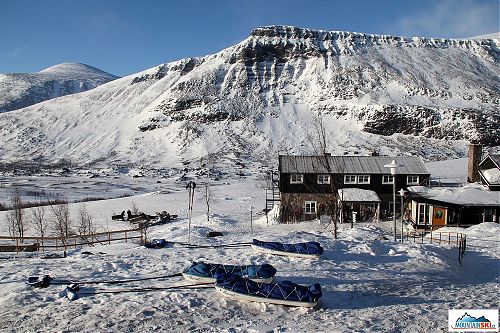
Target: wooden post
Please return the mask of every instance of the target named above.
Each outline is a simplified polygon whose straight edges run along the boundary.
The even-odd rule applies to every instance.
[[[431,235],[430,240],[431,244],[432,244],[433,238],[433,232],[431,231],[430,237]]]
[[[19,240],[20,239],[16,238],[16,253],[20,252],[19,251]]]
[[[441,238],[442,234],[440,232],[439,234],[439,244],[441,244]]]
[[[125,241],[127,244],[127,232],[125,229]]]
[[[111,232],[108,231],[108,244],[112,243],[111,242]]]
[[[451,241],[451,233],[447,234],[449,235],[449,239],[448,242],[450,245]]]
[[[58,237],[57,239],[56,237],[55,242],[56,252],[58,249]]]

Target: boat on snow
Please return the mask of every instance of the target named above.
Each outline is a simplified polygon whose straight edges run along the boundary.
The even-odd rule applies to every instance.
[[[253,239],[252,248],[256,251],[263,253],[286,256],[306,258],[315,259],[319,258],[323,252],[323,248],[321,247],[320,243],[316,242],[308,242],[302,243],[288,244],[277,242],[269,242]]]
[[[268,283],[272,282],[276,273],[276,269],[270,264],[254,265],[229,265],[209,263],[199,262],[195,262],[188,268],[182,274],[186,280],[199,283],[215,283],[217,275],[231,273],[239,276],[245,279],[249,279],[261,283]]]
[[[222,275],[218,275],[216,281],[216,290],[226,297],[230,299],[241,301],[249,301],[282,305],[300,307],[312,307],[316,306],[320,297],[322,296],[321,287],[318,283],[308,286],[299,285],[289,281],[284,281],[276,283],[270,283],[266,284],[244,279],[237,275],[233,274],[226,274]]]

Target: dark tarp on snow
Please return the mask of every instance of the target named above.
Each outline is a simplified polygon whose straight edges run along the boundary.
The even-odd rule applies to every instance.
[[[152,239],[151,242],[146,243],[143,245],[147,248],[163,248],[167,246],[168,242],[164,239]]]
[[[299,285],[289,281],[283,281],[276,283],[271,283],[267,284],[263,283],[258,283],[251,280],[244,279],[234,274],[229,273],[216,276],[216,286],[239,293],[253,296],[276,299],[306,302],[310,303],[315,302],[322,296],[321,287],[319,283],[308,286]]]
[[[256,239],[253,239],[253,245],[264,248],[272,250],[286,252],[302,254],[320,255],[323,253],[323,249],[320,244],[321,243],[315,242],[310,242],[291,244],[286,244],[278,242],[272,242],[260,241]]]
[[[244,278],[253,279],[265,279],[274,277],[276,270],[271,264],[253,265],[239,266],[231,265],[215,264],[199,262],[194,262],[185,272],[185,273],[196,276],[205,277],[214,277],[219,274],[231,273],[236,274]]]

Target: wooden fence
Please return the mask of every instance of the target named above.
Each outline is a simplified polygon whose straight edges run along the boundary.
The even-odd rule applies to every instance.
[[[128,242],[137,239],[142,243],[145,241],[145,231],[143,228],[139,227],[140,228],[123,230],[104,232],[82,235],[72,235],[64,237],[22,237],[0,236],[0,252],[27,252],[34,251],[57,250],[65,250],[69,248],[77,248],[83,246],[90,246],[96,244],[111,244],[111,242],[122,241]]]
[[[431,244],[435,243],[442,244],[442,243],[451,244],[458,246],[458,261],[462,264],[466,249],[466,235],[462,233],[454,232],[424,232],[420,231],[411,233],[403,234],[403,240],[410,241],[417,243],[427,243]]]
[[[438,244],[445,243],[451,244],[455,243],[458,246],[461,240],[465,239],[466,235],[462,233],[454,232],[435,232],[437,231],[430,232],[426,232],[418,231],[416,232],[410,232],[403,235],[403,239],[409,241],[424,243],[440,243]]]

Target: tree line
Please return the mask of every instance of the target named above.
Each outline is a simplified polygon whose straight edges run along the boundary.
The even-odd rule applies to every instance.
[[[9,235],[12,237],[24,237],[29,227],[34,229],[37,237],[45,237],[49,235],[60,237],[66,237],[77,233],[81,235],[96,233],[96,228],[93,217],[88,210],[84,203],[80,204],[75,218],[71,216],[67,200],[56,199],[48,201],[46,206],[42,205],[27,208],[21,197],[18,189],[15,190],[10,199],[10,210],[7,211],[5,219],[7,224]]]

